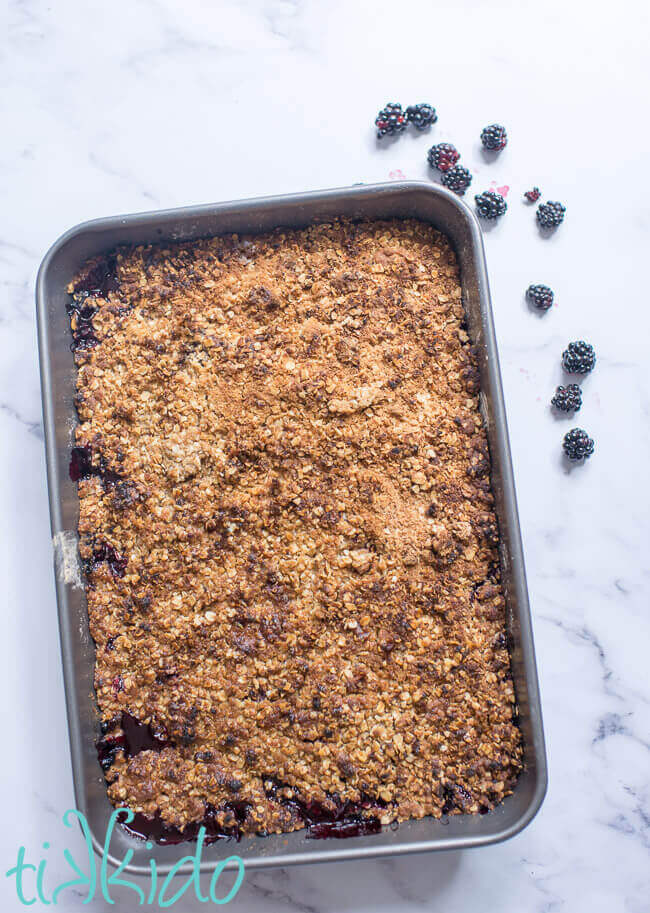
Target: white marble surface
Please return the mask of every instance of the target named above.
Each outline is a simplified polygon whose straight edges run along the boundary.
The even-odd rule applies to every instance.
[[[52,572],[33,302],[35,272],[47,247],[65,228],[99,215],[394,178],[429,178],[424,154],[432,141],[454,140],[476,176],[472,190],[509,184],[510,212],[485,235],[527,561],[549,755],[550,789],[541,813],[524,833],[503,845],[460,853],[249,873],[233,910],[344,913],[451,910],[455,913],[638,912],[650,910],[649,548],[648,455],[650,448],[648,253],[650,242],[647,93],[648,5],[641,0],[454,3],[323,0],[56,0],[2,0],[1,21],[0,312],[0,570],[4,597],[1,681],[3,713],[1,860],[8,869],[20,843],[35,853],[48,838],[51,879],[62,880],[61,848],[72,840],[59,821],[72,796]],[[548,407],[564,344],[580,337],[595,343],[598,367],[584,383],[585,403],[578,422],[596,438],[596,453],[588,465],[567,471],[560,457],[560,439],[572,422],[553,418]],[[378,106],[388,100],[434,102],[440,120],[429,136],[409,135],[378,149],[371,126]],[[566,222],[552,239],[542,240],[520,194],[534,183],[568,206]],[[486,163],[477,142],[479,128],[495,119],[507,125],[511,143],[495,163]],[[558,306],[541,319],[525,306],[522,293],[531,281],[555,287]],[[21,909],[5,878],[1,879],[2,910]],[[61,895],[59,909],[82,910],[80,897]]]

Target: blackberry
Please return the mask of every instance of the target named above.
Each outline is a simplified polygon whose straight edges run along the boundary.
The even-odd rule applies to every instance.
[[[442,172],[446,172],[453,167],[460,157],[460,153],[457,151],[456,147],[448,143],[440,143],[430,148],[427,155],[428,162],[430,166]]]
[[[572,374],[586,374],[592,371],[596,362],[596,356],[593,347],[583,340],[569,343],[567,348],[562,355],[562,364],[565,371]]]
[[[460,195],[464,195],[472,180],[472,176],[468,169],[459,165],[455,165],[441,175],[441,182],[444,186]]]
[[[507,144],[507,136],[505,128],[501,125],[497,124],[493,124],[484,128],[481,133],[480,138],[483,145],[487,150],[494,151],[501,151]]]
[[[554,395],[551,400],[552,405],[561,412],[576,412],[580,410],[582,403],[582,395],[581,388],[576,384],[569,384],[566,386],[558,386]]]
[[[539,205],[536,215],[537,221],[540,227],[545,228],[553,228],[558,226],[563,222],[566,209],[561,203],[549,201]]]
[[[475,201],[478,213],[482,217],[489,220],[494,220],[503,215],[507,209],[507,203],[502,195],[493,191],[486,191],[482,193],[475,195]]]
[[[563,448],[565,453],[569,460],[573,462],[585,459],[591,456],[594,451],[594,441],[589,437],[585,431],[579,428],[574,428],[565,435],[563,442]]]
[[[407,126],[407,120],[400,104],[394,103],[388,103],[379,113],[375,120],[375,124],[377,128],[377,136],[380,138],[386,135],[393,135],[398,134],[405,130]]]
[[[429,104],[423,103],[424,104],[411,105],[407,107],[406,112],[407,121],[419,130],[426,129],[436,122],[438,118],[435,108]]]
[[[549,286],[541,285],[530,285],[526,292],[526,297],[529,302],[539,309],[546,310],[552,306],[554,298],[554,294]]]
[[[536,185],[532,189],[525,192],[524,195],[527,200],[532,203],[536,202],[540,198],[541,194],[540,190]]]

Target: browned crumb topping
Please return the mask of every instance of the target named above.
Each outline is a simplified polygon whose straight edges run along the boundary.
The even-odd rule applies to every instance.
[[[346,803],[384,822],[490,809],[511,791],[521,766],[520,734],[515,724],[487,445],[478,408],[479,373],[466,331],[456,256],[445,237],[419,221],[330,224],[245,238],[235,236],[118,251],[113,264],[117,281],[106,282],[106,264],[90,263],[68,290],[75,290],[80,454],[80,550],[88,571],[88,611],[97,651],[95,681],[101,715],[119,737],[123,712],[152,728],[158,750],[116,750],[107,774],[111,800],[179,828],[201,819],[209,806],[225,826],[237,819],[243,833],[292,831],[305,825],[294,801],[326,808]],[[92,335],[80,336],[83,321],[92,321]]]

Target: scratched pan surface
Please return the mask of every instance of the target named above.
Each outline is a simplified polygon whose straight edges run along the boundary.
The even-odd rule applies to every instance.
[[[524,745],[524,770],[513,793],[495,810],[483,816],[454,815],[438,820],[430,818],[404,823],[397,830],[344,839],[312,840],[302,831],[287,835],[242,838],[241,842],[221,841],[204,848],[202,869],[209,872],[223,858],[236,852],[250,868],[462,848],[490,844],[513,836],[529,823],[543,802],[547,779],[545,749],[530,614],[506,420],[481,233],[474,215],[457,197],[438,186],[417,182],[399,182],[263,198],[100,219],[72,228],[53,245],[41,264],[36,289],[40,363],[51,520],[62,655],[76,802],[88,820],[97,851],[101,851],[111,810],[95,749],[99,731],[93,687],[94,647],[90,637],[77,551],[78,494],[68,472],[76,415],[73,403],[75,376],[65,286],[86,259],[119,245],[190,239],[230,232],[257,233],[277,226],[298,227],[339,217],[362,218],[413,217],[429,222],[448,236],[458,255],[470,336],[479,351],[482,408],[487,427],[492,463],[492,481],[502,538],[501,555],[513,676]],[[115,865],[129,848],[135,851],[127,872],[146,874],[153,853],[161,873],[194,850],[192,844],[156,847],[152,853],[118,827],[112,838],[110,858]]]

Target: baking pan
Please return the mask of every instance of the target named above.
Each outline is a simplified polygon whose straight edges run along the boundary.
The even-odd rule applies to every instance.
[[[458,255],[469,333],[480,354],[481,405],[487,429],[492,465],[492,481],[502,539],[501,557],[512,668],[524,748],[524,769],[512,795],[486,816],[457,815],[411,821],[373,835],[331,840],[309,840],[306,830],[267,837],[245,837],[238,843],[222,841],[204,848],[202,870],[211,871],[222,858],[236,852],[250,868],[382,856],[485,845],[511,837],[528,824],[542,804],[547,780],[545,749],[528,597],[499,367],[481,233],[474,215],[457,197],[437,185],[420,182],[397,182],[239,201],[101,219],[79,225],[62,236],[45,256],[39,271],[36,290],[39,348],[50,508],[63,665],[76,802],[89,824],[97,851],[101,851],[111,810],[94,745],[100,732],[93,688],[94,646],[90,636],[77,549],[78,494],[68,470],[76,416],[74,407],[75,377],[65,286],[86,259],[119,245],[195,239],[225,233],[254,233],[280,226],[299,227],[336,218],[416,218],[430,223],[449,237]],[[151,852],[120,828],[113,832],[111,862],[116,865],[129,847],[135,851],[127,872],[148,875]],[[158,872],[165,873],[182,857],[193,851],[190,844],[155,847]]]

